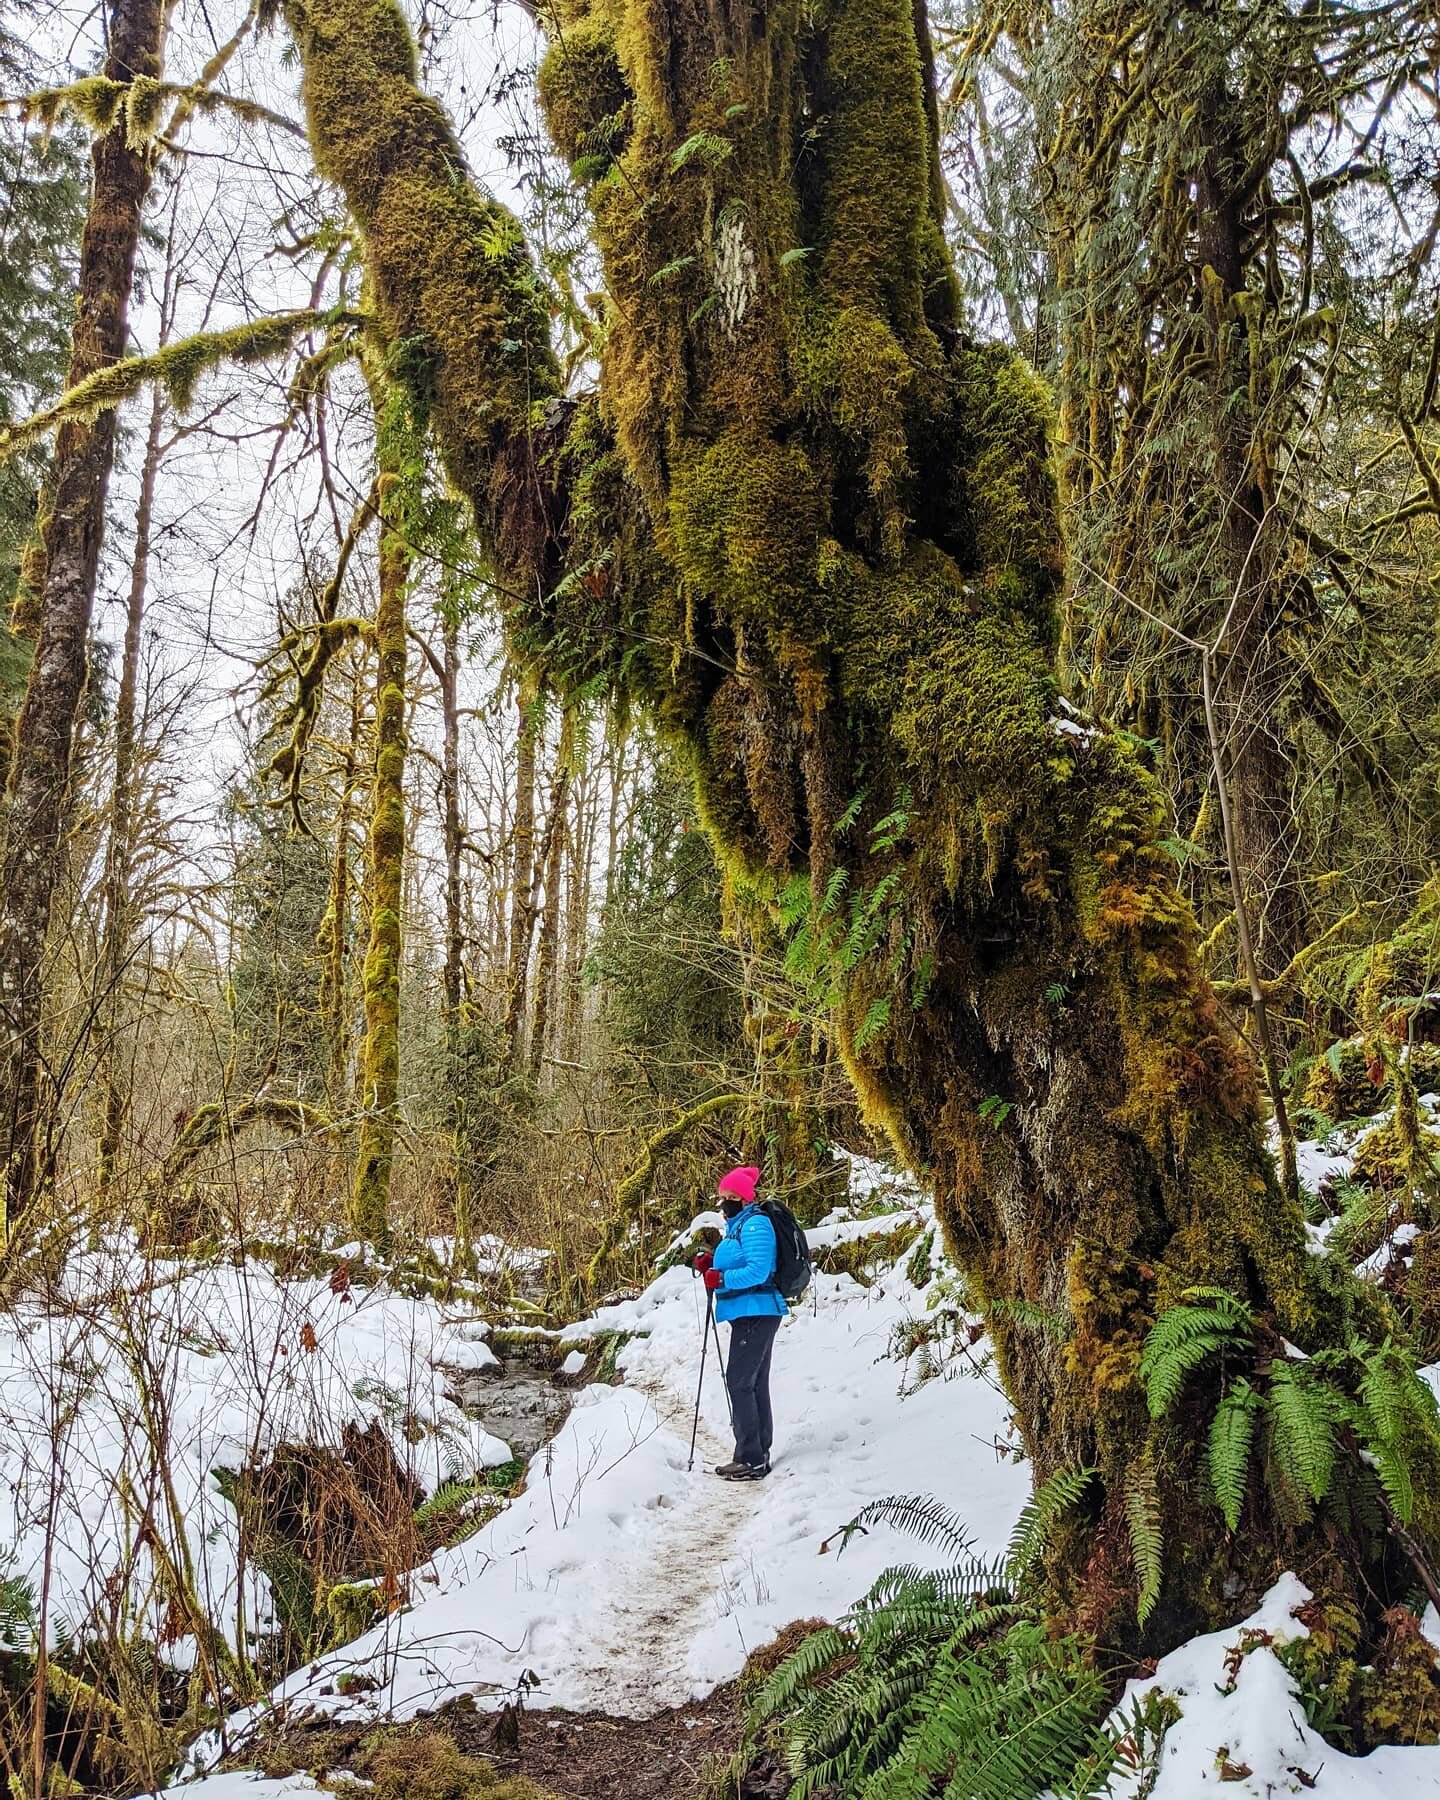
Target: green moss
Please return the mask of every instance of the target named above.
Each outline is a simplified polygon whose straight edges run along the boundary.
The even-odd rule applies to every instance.
[[[1361,1715],[1366,1743],[1433,1744],[1440,1741],[1440,1673],[1434,1648],[1423,1633],[1419,1619],[1404,1606],[1394,1607],[1385,1614],[1387,1632],[1366,1683]]]
[[[930,143],[911,0],[833,0],[826,13],[826,61],[816,107],[821,117],[820,282],[838,307],[860,306],[888,322],[912,348],[923,330],[923,266],[930,218]]]
[[[463,154],[440,107],[418,89],[414,43],[402,9],[391,0],[285,0],[284,14],[301,52],[309,133],[319,171],[341,187],[364,236],[368,280],[386,343],[406,347],[411,387],[425,386],[448,470],[459,489],[489,507],[503,559],[518,572],[531,572],[547,555],[547,527],[536,506],[525,450],[534,405],[558,390],[558,372],[550,340],[548,299],[512,215],[466,180]]]
[[[229,329],[183,338],[149,355],[132,357],[103,367],[67,391],[51,406],[0,432],[0,458],[6,457],[68,420],[90,421],[156,382],[162,385],[179,412],[189,408],[200,379],[208,370],[227,364],[254,365],[286,355],[301,335],[335,321],[328,315],[305,310],[247,322]]]
[[[612,166],[614,152],[626,129],[631,93],[620,66],[613,26],[599,15],[589,15],[558,29],[537,73],[538,90],[551,136],[558,149],[586,180],[596,180]]]
[[[1008,820],[1047,789],[1055,740],[1050,721],[1053,685],[1044,647],[1024,619],[1015,619],[1002,594],[986,590],[982,581],[965,582],[949,558],[921,544],[894,573],[872,571],[851,557],[833,583],[832,634],[844,650],[844,694],[853,713],[871,725],[882,719],[904,780],[912,784],[916,801],[952,809],[957,799],[980,800],[989,819]]]
[[[706,594],[738,624],[782,623],[813,628],[818,595],[814,571],[825,510],[814,471],[801,451],[735,424],[711,444],[689,454],[675,472],[670,501],[670,523],[678,565],[686,582]]]
[[[888,556],[899,555],[903,522],[900,499],[912,471],[907,430],[907,403],[914,380],[914,365],[887,324],[873,312],[852,305],[836,313],[822,308],[798,309],[790,333],[790,362],[801,403],[813,424],[832,429],[840,441],[841,453],[850,455],[876,508],[876,520],[867,534]]]
[[[406,594],[411,556],[406,519],[418,500],[413,487],[422,462],[423,428],[412,412],[412,396],[372,365],[369,373],[376,414],[381,508],[379,597],[374,629],[376,659],[375,756],[365,875],[369,915],[369,938],[361,975],[366,1030],[360,1054],[359,1085],[362,1109],[352,1201],[352,1224],[366,1242],[386,1241],[399,1086],[399,1043],[405,819],[407,640]]]
[[[365,1785],[339,1780],[333,1786],[337,1793],[365,1794],[373,1800],[547,1800],[546,1792],[525,1778],[498,1774],[489,1762],[462,1753],[452,1739],[427,1724],[383,1734],[350,1763]]]
[[[1012,579],[1011,598],[1039,630],[1052,653],[1056,642],[1054,599],[1064,567],[1064,546],[1058,527],[1058,499],[1052,449],[1053,408],[1048,389],[1024,359],[1002,346],[962,351],[952,366],[956,425],[963,438],[966,453],[955,461],[951,497],[963,557],[968,556],[988,572],[1003,571]]]

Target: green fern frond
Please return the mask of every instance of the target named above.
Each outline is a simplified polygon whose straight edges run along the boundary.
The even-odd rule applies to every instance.
[[[1335,1392],[1309,1374],[1304,1366],[1277,1359],[1270,1369],[1269,1388],[1270,1450],[1273,1467],[1291,1493],[1317,1503],[1326,1497],[1333,1477],[1336,1451],[1336,1429],[1340,1413]]]
[[[1247,1306],[1222,1290],[1196,1287],[1186,1294],[1206,1304],[1193,1304],[1188,1297],[1165,1310],[1149,1331],[1140,1358],[1139,1373],[1146,1387],[1148,1405],[1152,1418],[1162,1417],[1173,1405],[1190,1374],[1214,1354],[1227,1351],[1242,1352],[1252,1347],[1254,1320]]]
[[[1133,1563],[1137,1580],[1137,1621],[1143,1628],[1159,1597],[1163,1571],[1163,1536],[1156,1481],[1156,1469],[1153,1448],[1148,1445],[1128,1470],[1124,1503]]]
[[[1032,1493],[1022,1510],[1008,1544],[1005,1565],[1012,1586],[1020,1585],[1037,1560],[1055,1520],[1079,1503],[1097,1472],[1093,1467],[1058,1469]]]
[[[888,1496],[867,1506],[844,1527],[843,1538],[846,1543],[856,1530],[866,1530],[879,1525],[886,1525],[927,1545],[938,1545],[957,1557],[965,1555],[970,1550],[972,1542],[968,1529],[958,1515],[930,1496]]]
[[[1244,1499],[1247,1473],[1257,1414],[1264,1404],[1263,1398],[1242,1376],[1233,1382],[1220,1402],[1211,1425],[1208,1446],[1208,1470],[1212,1491],[1230,1532],[1237,1530]]]

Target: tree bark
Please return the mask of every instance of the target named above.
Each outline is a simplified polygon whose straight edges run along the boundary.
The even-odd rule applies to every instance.
[[[41,534],[40,619],[34,658],[15,735],[0,903],[0,1129],[6,1149],[4,1217],[0,1219],[0,1239],[31,1197],[35,1179],[41,1099],[45,943],[68,815],[72,741],[86,683],[88,638],[103,535],[106,494],[115,451],[116,413],[106,409],[90,420],[67,421],[58,434]],[[72,387],[125,354],[135,257],[152,168],[151,145],[130,145],[122,122],[93,144],[91,195],[82,242],[80,276],[67,386]],[[167,8],[164,0],[111,0],[105,75],[112,80],[159,79]]]
[[[162,457],[163,394],[157,389],[152,397],[141,476],[114,731],[114,776],[104,880],[105,912],[96,983],[101,997],[101,1069],[102,1117],[98,1155],[97,1181],[102,1202],[109,1191],[116,1167],[130,1103],[129,1078],[121,1073],[120,1060],[131,1038],[124,1028],[123,989],[134,936],[133,866],[136,848],[135,827],[138,683],[156,481]]]
[[[561,874],[568,833],[570,766],[573,756],[573,715],[568,713],[563,721],[558,756],[560,770],[546,827],[543,870],[544,894],[540,920],[529,1047],[529,1068],[532,1081],[538,1082],[541,1076],[559,966],[559,943],[561,919]]]
[[[515,786],[515,806],[509,858],[509,906],[506,959],[506,1005],[502,1061],[507,1072],[517,1066],[523,1050],[524,1023],[528,1013],[529,973],[534,917],[534,888],[536,873],[535,839],[536,747],[541,722],[536,689],[527,680],[518,694],[519,724]]]
[[[460,662],[458,621],[452,610],[447,613],[442,626],[442,669],[441,692],[443,731],[442,787],[443,791],[445,871],[445,940],[444,985],[447,1027],[458,1025],[465,996],[463,886],[463,834],[460,803],[460,761],[458,691]]]
[[[319,1007],[328,1053],[327,1097],[332,1116],[341,1117],[348,1110],[351,1076],[350,982],[348,976],[351,933],[352,843],[356,781],[359,768],[362,716],[360,673],[347,660],[342,666],[348,674],[350,688],[349,727],[339,771],[339,797],[333,826],[334,838],[329,895],[317,938],[317,951],[321,960]]]
[[[1197,1428],[1153,1442],[1137,1363],[1150,1322],[1194,1283],[1226,1287],[1306,1351],[1342,1343],[1358,1319],[1384,1335],[1376,1298],[1318,1275],[1263,1141],[1252,1070],[1223,1032],[1163,841],[1169,827],[1159,793],[1124,743],[1070,716],[1056,700],[1058,533],[1046,393],[1015,355],[965,341],[933,194],[927,70],[910,0],[836,0],[820,32],[800,5],[684,10],[639,0],[592,8],[569,9],[540,75],[552,136],[585,172],[610,294],[600,403],[569,407],[550,368],[527,349],[528,447],[499,456],[489,414],[436,412],[448,467],[467,470],[480,529],[506,576],[514,627],[561,694],[602,678],[653,708],[691,763],[703,818],[728,871],[789,916],[868,1114],[933,1184],[948,1239],[989,1327],[1036,1477],[1078,1465],[1096,1470],[1084,1509],[1051,1546],[1050,1577],[1059,1612],[1147,1654],[1238,1611],[1283,1566],[1338,1565],[1330,1530],[1276,1519],[1255,1489],[1242,1534],[1224,1534],[1209,1501]],[[415,82],[414,54],[389,0],[289,0],[317,161],[347,192],[393,332],[429,342],[444,368],[475,353],[495,273],[473,249],[451,263],[475,274],[469,306],[433,286],[428,239],[407,222],[453,204],[459,150]],[[1140,1628],[1126,1501],[1145,1483],[1171,1551],[1148,1626]],[[1336,1580],[1387,1585],[1377,1556],[1347,1544]],[[515,281],[508,343],[529,345],[529,287]],[[485,350],[503,413],[517,350]],[[495,488],[497,463],[535,473],[536,489]],[[795,919],[795,894],[809,882],[809,919]]]
[[[368,891],[369,933],[362,978],[365,1032],[360,1061],[360,1122],[351,1222],[363,1241],[382,1247],[387,1240],[400,1073],[400,1016],[406,832],[405,781],[407,748],[407,648],[406,598],[411,559],[407,523],[415,450],[406,394],[398,386],[387,391],[379,375],[371,379],[377,423],[377,456],[380,474],[379,593],[374,626],[375,662],[375,756],[365,878]]]
[[[1249,405],[1251,356],[1245,322],[1234,313],[1233,301],[1247,289],[1240,200],[1243,160],[1230,144],[1235,103],[1219,79],[1209,87],[1197,121],[1206,147],[1195,183],[1198,248],[1205,286],[1205,325],[1210,355],[1217,511],[1230,627],[1220,648],[1218,701],[1226,717],[1226,738],[1235,802],[1235,846],[1246,894],[1257,921],[1256,959],[1266,980],[1279,976],[1305,943],[1305,905],[1298,874],[1297,819],[1292,797],[1293,759],[1284,742],[1285,689],[1291,676],[1277,638],[1284,596],[1277,562],[1286,545],[1271,503],[1263,425]]]

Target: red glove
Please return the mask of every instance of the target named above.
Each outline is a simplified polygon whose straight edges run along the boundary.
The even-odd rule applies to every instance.
[[[713,1262],[712,1253],[703,1250],[694,1257],[694,1268],[703,1275],[711,1269]]]
[[[719,1290],[723,1284],[723,1273],[711,1267],[706,1269],[703,1273],[703,1279],[706,1290],[713,1292]]]

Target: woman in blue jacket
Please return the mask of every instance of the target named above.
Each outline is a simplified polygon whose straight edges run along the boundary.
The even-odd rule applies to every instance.
[[[744,1165],[730,1170],[717,1185],[727,1223],[726,1234],[713,1253],[702,1253],[695,1259],[708,1289],[714,1292],[716,1318],[731,1325],[730,1354],[726,1372],[735,1432],[734,1459],[714,1471],[729,1480],[760,1480],[769,1474],[773,1428],[769,1387],[771,1359],[776,1331],[789,1310],[776,1284],[777,1246],[773,1224],[755,1205],[761,1170]]]

